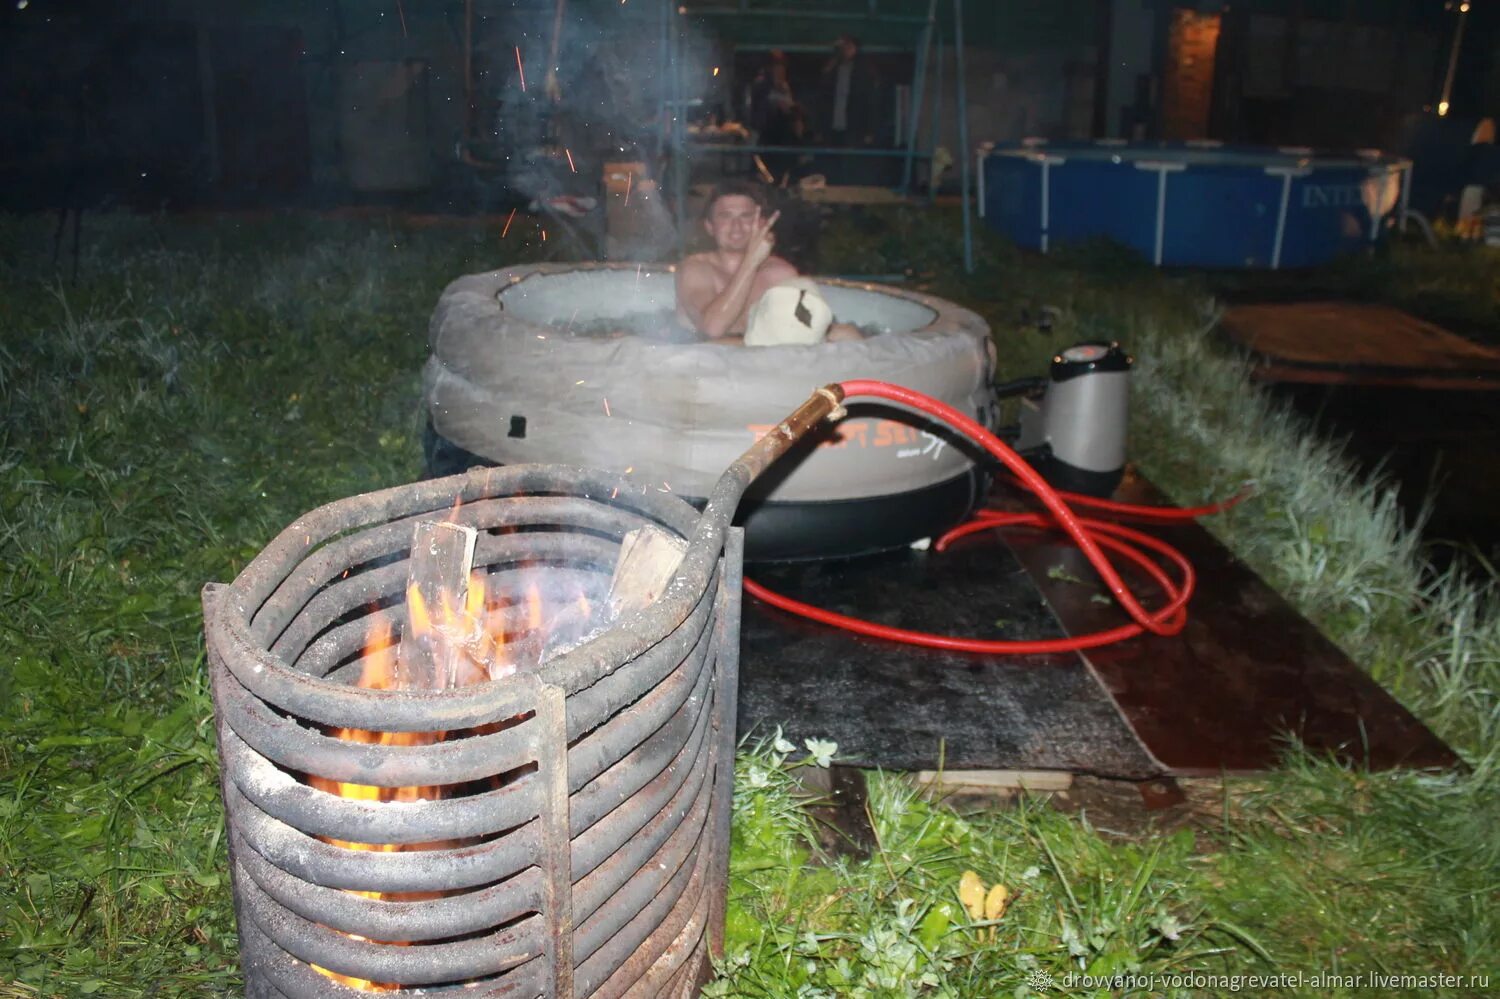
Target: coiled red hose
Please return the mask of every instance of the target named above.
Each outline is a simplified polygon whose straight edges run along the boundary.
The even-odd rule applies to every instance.
[[[1118,603],[1126,610],[1133,623],[1084,635],[1056,639],[1017,641],[964,638],[891,627],[821,609],[773,592],[747,578],[743,586],[752,596],[787,612],[870,637],[935,648],[991,654],[1039,654],[1081,650],[1120,641],[1147,632],[1162,635],[1176,635],[1186,624],[1185,607],[1196,585],[1193,567],[1179,551],[1161,540],[1119,524],[1080,517],[1069,507],[1069,502],[1127,515],[1165,522],[1190,519],[1232,507],[1248,494],[1244,490],[1224,502],[1186,510],[1133,505],[1056,491],[1009,446],[966,415],[944,403],[904,387],[874,380],[852,380],[841,383],[846,400],[858,396],[875,397],[903,404],[938,419],[973,440],[1004,465],[1046,507],[1046,513],[1013,513],[986,509],[937,540],[939,552],[959,537],[998,526],[1016,525],[1062,530],[1084,553]],[[1168,602],[1150,612],[1134,597],[1105,553],[1106,549],[1141,567],[1164,591]],[[1148,549],[1177,567],[1181,577],[1175,581],[1142,549]]]

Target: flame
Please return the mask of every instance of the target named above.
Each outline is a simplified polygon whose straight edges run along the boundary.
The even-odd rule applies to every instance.
[[[408,586],[406,593],[408,616],[408,623],[414,635],[421,636],[430,634],[432,630],[431,618],[426,607],[426,601],[417,585],[413,584]],[[373,689],[386,689],[383,684]],[[361,686],[366,686],[362,681]]]
[[[357,990],[371,992],[390,992],[398,990],[399,986],[386,983],[376,983],[370,980],[348,976],[328,969],[314,963],[309,966],[315,971],[333,981]],[[350,934],[351,939],[364,939],[356,935]]]
[[[486,599],[484,574],[476,570],[470,574],[463,613],[467,619],[478,622],[483,620]]]
[[[363,651],[362,666],[357,686],[368,689],[399,689],[430,681],[439,686],[457,686],[497,679],[515,670],[516,665],[505,658],[508,646],[516,634],[541,634],[549,619],[565,607],[576,608],[587,620],[593,608],[582,586],[573,600],[547,606],[537,579],[526,584],[521,599],[491,601],[484,570],[473,570],[462,594],[441,590],[431,602],[415,584],[406,588],[407,638],[426,638],[437,644],[450,666],[448,674],[434,677],[403,675],[399,660],[399,644],[390,614],[373,613]],[[379,787],[308,775],[310,786],[355,801],[410,802],[442,798],[444,786]],[[428,745],[445,739],[447,732],[388,732],[339,727],[328,733],[337,739],[369,745]],[[403,987],[350,976],[310,963],[316,972],[347,987],[366,992],[391,992]],[[449,842],[414,845],[353,842],[324,836],[324,842],[350,850],[388,852],[449,846]],[[345,889],[360,897],[404,901],[438,897],[437,893],[390,893]],[[505,723],[497,722],[475,731],[499,730]],[[394,946],[405,946],[402,941],[379,941]],[[369,939],[355,934],[347,934],[353,940]]]
[[[364,663],[357,686],[369,689],[389,689],[396,685],[396,646],[390,621],[386,615],[376,614],[373,619],[365,647]],[[415,800],[419,797],[436,797],[437,788],[390,788],[335,781],[311,775],[308,782],[313,786],[351,800]],[[382,732],[342,727],[333,733],[338,739],[365,744],[415,745],[436,741],[441,733]],[[378,992],[396,991],[399,986],[341,974],[311,963],[312,969],[336,982],[361,991]],[[323,837],[327,843],[353,850],[397,853],[402,847],[398,844],[370,844]],[[425,617],[426,611],[420,594],[414,588],[408,591],[408,613]],[[381,892],[350,890],[351,894],[373,899],[384,898]],[[368,939],[355,934],[348,934],[354,940]]]
[[[405,593],[410,635],[421,637],[440,632],[446,636],[477,633],[482,640],[489,633],[478,626],[485,604],[484,575],[477,571],[471,575],[461,609],[447,590],[440,592],[436,620],[418,586],[410,585]],[[375,614],[366,642],[364,663],[357,686],[369,689],[395,689],[406,685],[398,674],[397,647],[389,617]],[[310,785],[351,800],[409,802],[440,799],[443,788],[436,786],[377,787],[310,776]],[[443,732],[380,732],[342,727],[333,733],[338,739],[365,744],[392,745],[427,745],[443,740]],[[401,986],[345,975],[310,963],[313,970],[339,983],[364,992],[395,992]],[[399,852],[406,848],[400,844],[363,843],[324,837],[326,842],[352,850],[380,852]],[[349,889],[352,894],[371,899],[394,898],[413,900],[431,895],[419,892],[388,896],[380,892]],[[485,679],[466,674],[456,678],[460,683]],[[355,934],[348,935],[354,940],[368,939]]]
[[[452,628],[466,624],[467,596],[464,602],[464,609],[457,608],[451,591],[443,590],[440,594],[441,617],[443,626],[447,628]]]
[[[527,609],[527,631],[537,631],[542,627],[543,619],[543,608],[540,593],[536,583],[532,582],[528,585],[526,593]]]
[[[397,687],[396,647],[390,621],[385,615],[375,615],[367,638],[364,663],[357,686],[368,689],[392,689]],[[308,782],[313,786],[348,799],[372,801],[408,801],[434,799],[440,795],[437,787],[403,787],[389,788],[338,781],[311,775]],[[404,732],[383,732],[341,727],[332,734],[338,739],[364,744],[385,745],[425,745],[440,741],[444,733]],[[327,842],[350,849],[384,852],[397,852],[402,848],[397,844],[368,844],[328,838]],[[409,614],[426,616],[421,594],[414,589],[408,592]],[[355,892],[369,897],[380,898],[379,893]]]

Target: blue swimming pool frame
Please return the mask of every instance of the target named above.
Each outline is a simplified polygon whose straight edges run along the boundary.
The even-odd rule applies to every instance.
[[[1137,250],[1158,266],[1283,269],[1315,266],[1378,241],[1388,221],[1403,221],[1410,190],[1411,161],[1370,150],[1336,156],[1300,147],[1234,147],[1212,142],[1132,144],[1119,140],[1058,143],[1034,140],[980,150],[978,205],[986,222],[1021,246],[1046,252],[1054,246],[1097,238],[1109,239]]]

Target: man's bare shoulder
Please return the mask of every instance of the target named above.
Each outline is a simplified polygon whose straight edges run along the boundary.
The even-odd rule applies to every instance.
[[[704,271],[713,272],[718,270],[715,264],[711,253],[701,252],[688,255],[683,258],[677,266],[679,273],[687,273]]]
[[[759,276],[764,280],[775,283],[799,276],[796,268],[789,262],[778,256],[771,256],[761,265]]]

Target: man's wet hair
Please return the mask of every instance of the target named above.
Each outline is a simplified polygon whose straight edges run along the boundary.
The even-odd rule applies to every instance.
[[[766,196],[759,185],[741,180],[722,181],[714,187],[704,204],[702,218],[707,221],[711,217],[715,204],[724,197],[741,196],[751,199],[763,214],[769,206]]]

